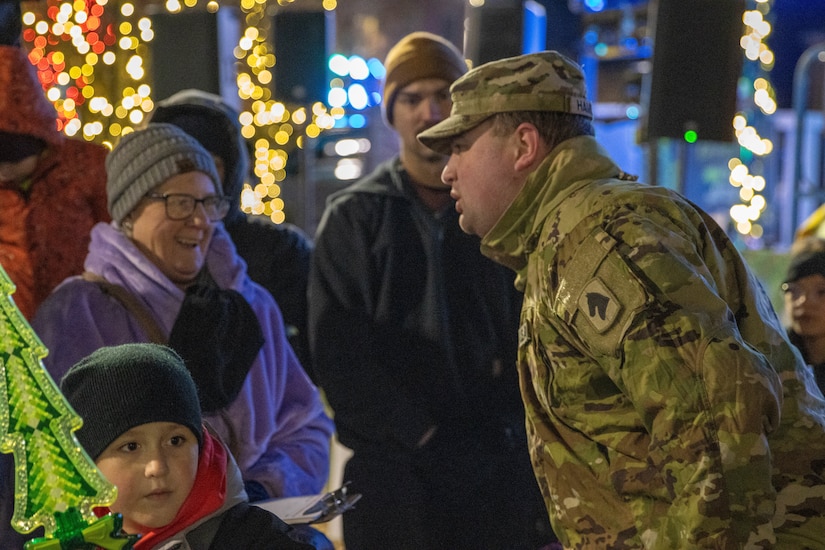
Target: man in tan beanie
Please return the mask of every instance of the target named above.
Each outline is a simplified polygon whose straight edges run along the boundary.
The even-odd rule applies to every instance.
[[[320,382],[333,409],[340,441],[354,451],[343,475],[363,497],[343,518],[347,550],[397,549],[536,549],[553,539],[528,457],[523,412],[514,365],[521,296],[514,291],[512,274],[479,254],[479,240],[461,232],[449,189],[439,179],[447,158],[421,145],[415,136],[446,118],[450,110],[449,85],[467,71],[463,55],[448,41],[431,33],[417,32],[404,37],[387,55],[383,102],[385,119],[398,135],[399,154],[378,167],[371,175],[330,197],[318,230],[309,286],[309,330],[312,355]]]

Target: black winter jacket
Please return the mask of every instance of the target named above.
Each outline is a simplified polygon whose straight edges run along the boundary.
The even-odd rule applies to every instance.
[[[383,163],[369,176],[330,197],[317,233],[309,286],[310,345],[317,374],[333,409],[340,442],[357,451],[389,445],[412,450],[430,426],[437,425],[442,436],[483,437],[492,425],[524,425],[515,364],[521,295],[514,289],[512,272],[480,255],[478,238],[462,233],[454,207],[436,217],[417,199],[398,158]]]

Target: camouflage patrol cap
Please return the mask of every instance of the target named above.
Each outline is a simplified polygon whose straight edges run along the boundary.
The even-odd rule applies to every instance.
[[[470,130],[496,113],[520,111],[549,111],[576,114],[592,118],[591,104],[586,98],[586,88],[582,69],[573,61],[556,51],[544,51],[494,61],[478,66],[454,82],[450,89],[453,106],[449,117],[418,135],[419,142],[436,151],[447,155],[452,139]]]

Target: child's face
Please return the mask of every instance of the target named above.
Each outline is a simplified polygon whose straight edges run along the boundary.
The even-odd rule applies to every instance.
[[[109,509],[123,515],[123,530],[130,534],[145,533],[153,529],[167,525],[173,520],[192,489],[196,477],[199,451],[197,439],[190,429],[180,424],[167,422],[151,422],[128,430],[109,445],[96,460],[96,464],[105,477],[118,488],[117,500]]]

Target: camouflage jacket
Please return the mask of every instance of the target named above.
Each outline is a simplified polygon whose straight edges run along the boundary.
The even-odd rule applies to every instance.
[[[517,284],[525,293],[520,329],[519,364],[533,463],[556,532],[566,548],[825,548],[825,403],[802,359],[788,341],[764,291],[725,234],[709,216],[673,191],[629,181],[591,137],[580,137],[561,143],[529,178],[523,191],[482,242],[483,253],[517,271]]]

